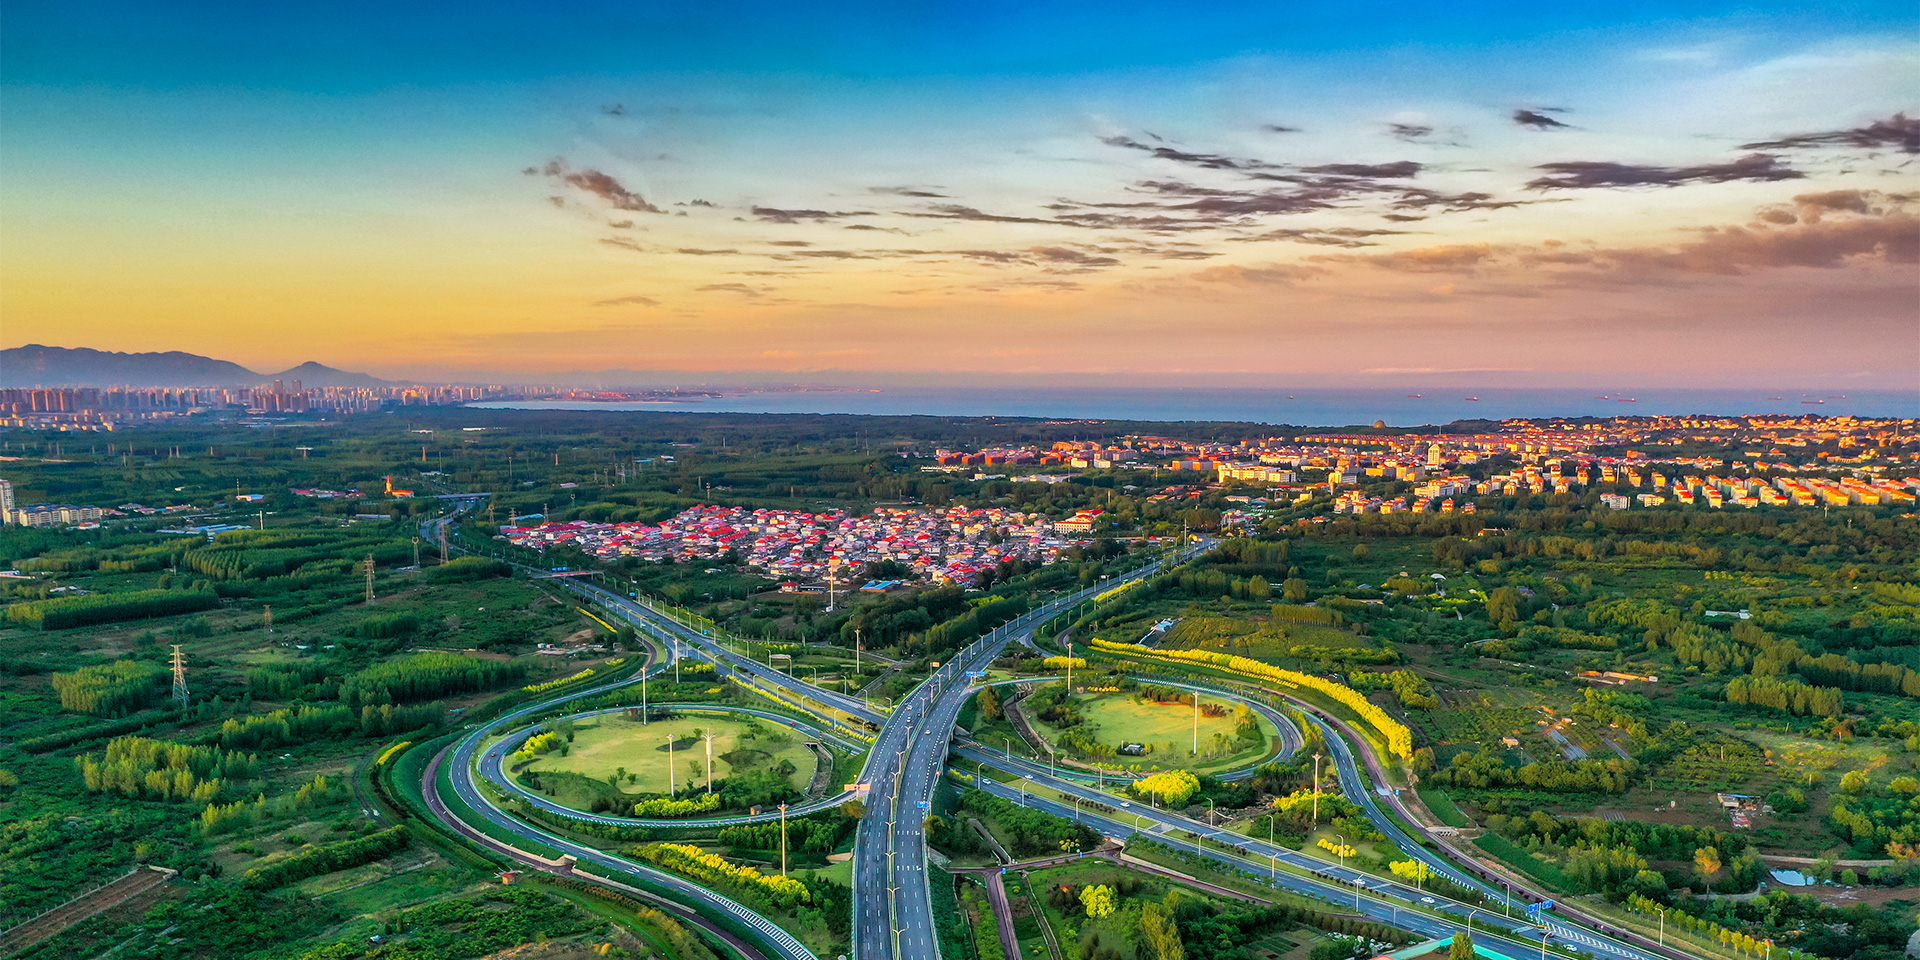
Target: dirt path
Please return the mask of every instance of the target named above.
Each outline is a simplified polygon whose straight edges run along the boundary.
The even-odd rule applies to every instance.
[[[158,867],[136,868],[126,875],[74,898],[26,922],[0,933],[0,954],[13,954],[52,937],[85,920],[129,901],[168,882],[176,875],[176,871]]]

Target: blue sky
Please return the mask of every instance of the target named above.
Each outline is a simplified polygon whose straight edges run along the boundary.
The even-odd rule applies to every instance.
[[[1870,346],[1912,336],[1920,16],[1907,4],[969,4],[564,4],[486,5],[11,4],[0,40],[0,279],[8,288],[0,340],[123,349],[191,349],[270,367],[312,358],[396,373],[525,375],[613,367],[821,376],[1130,373],[1190,382],[1339,383],[1448,374],[1521,382],[1914,383],[1920,359]],[[1833,333],[1796,346],[1796,330]]]

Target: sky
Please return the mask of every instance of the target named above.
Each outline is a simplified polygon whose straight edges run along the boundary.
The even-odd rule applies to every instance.
[[[1118,383],[1282,387],[1422,384],[1914,388],[1920,377],[1920,16],[1911,3],[851,3],[229,4],[21,0],[0,32],[0,347],[35,343],[129,351],[184,349],[274,371],[307,360],[394,377],[520,381],[674,378],[859,383]]]

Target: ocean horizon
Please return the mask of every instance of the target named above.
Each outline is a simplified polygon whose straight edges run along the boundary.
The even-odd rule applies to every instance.
[[[470,408],[507,410],[660,411],[698,413],[911,415],[1182,422],[1219,421],[1326,427],[1384,423],[1402,427],[1475,419],[1680,415],[1801,415],[1920,418],[1920,392],[1654,388],[1613,392],[1592,389],[1488,388],[1446,388],[1382,389],[1112,389],[948,388],[864,390],[720,391],[721,396],[652,401],[533,400],[474,402]]]

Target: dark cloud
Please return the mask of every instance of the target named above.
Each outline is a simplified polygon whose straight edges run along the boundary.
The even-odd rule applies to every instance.
[[[851,224],[843,225],[842,229],[850,230],[888,232],[897,234],[906,235],[906,231],[898,228],[886,227],[881,227],[869,224],[857,224]]]
[[[1382,219],[1394,222],[1415,222],[1427,219],[1426,216],[1391,213],[1383,215]]]
[[[1197,166],[1210,169],[1238,170],[1247,169],[1268,169],[1276,166],[1259,160],[1234,158],[1218,154],[1196,153],[1178,150],[1169,147],[1146,144],[1124,136],[1114,136],[1101,139],[1108,145],[1146,152],[1158,158]]]
[[[1065,247],[1051,246],[1032,247],[1029,252],[1039,260],[1049,263],[1062,263],[1090,267],[1102,267],[1118,265],[1121,261],[1113,257],[1099,256]]]
[[[956,255],[968,259],[999,264],[1012,264],[1029,262],[1023,253],[1011,251],[972,250],[952,251]]]
[[[695,288],[700,291],[733,293],[749,297],[759,297],[763,295],[763,291],[741,283],[717,283],[705,285]]]
[[[1261,127],[1262,130],[1272,133],[1286,133],[1301,132],[1301,128],[1275,124],[1266,124]]]
[[[1520,200],[1501,200],[1483,192],[1467,192],[1456,194],[1448,194],[1408,187],[1392,205],[1395,209],[1434,210],[1441,212],[1457,212],[1506,209],[1535,202]]]
[[[599,239],[598,242],[602,244],[620,247],[639,252],[645,252],[645,249],[638,242],[626,237],[609,237]]]
[[[1607,162],[1577,161],[1543,164],[1535,168],[1548,174],[1527,183],[1529,189],[1538,190],[1644,186],[1677,186],[1689,183],[1720,183],[1738,181],[1775,181],[1803,178],[1803,174],[1779,162],[1778,157],[1755,152],[1725,163],[1678,167],[1665,167]]]
[[[927,218],[966,220],[970,221],[1043,224],[1059,222],[1042,218],[1022,217],[990,214],[968,206],[948,204],[931,205],[928,211],[904,214],[908,216]]]
[[[1369,238],[1405,234],[1409,231],[1388,229],[1332,228],[1299,228],[1274,230],[1251,236],[1231,238],[1237,242],[1289,241],[1316,245],[1354,248],[1378,245]]]
[[[769,243],[776,246],[799,247],[808,247],[812,245],[811,241],[795,240],[774,240]]]
[[[1495,256],[1495,248],[1488,244],[1462,244],[1437,246],[1365,256],[1364,261],[1389,269],[1413,272],[1448,272],[1466,270],[1477,266]]]
[[[1574,284],[1667,284],[1689,275],[1742,276],[1758,270],[1794,268],[1832,270],[1859,264],[1888,264],[1905,268],[1920,262],[1920,221],[1906,196],[1847,190],[1799,195],[1789,204],[1763,208],[1749,225],[1697,228],[1693,239],[1677,245],[1611,248],[1579,248],[1551,241],[1535,247],[1498,247],[1490,245],[1445,245],[1384,254],[1315,258],[1366,263],[1396,271],[1420,273],[1477,272],[1498,269],[1523,271],[1535,280]]]
[[[873,255],[853,251],[843,250],[802,250],[790,255],[798,257],[847,260],[851,259],[876,259]]]
[[[947,195],[919,188],[900,186],[887,187],[883,186],[869,188],[870,192],[877,194],[894,195],[916,198],[930,198],[947,199]]]
[[[805,209],[784,209],[758,206],[754,206],[751,211],[755,217],[766,222],[789,224],[805,222],[822,222],[835,219],[877,215],[871,211],[832,211]]]
[[[612,298],[594,302],[593,306],[613,306],[634,305],[651,307],[659,305],[660,301],[648,297],[635,295]]]
[[[601,113],[608,116],[623,117],[628,115],[628,109],[622,104],[616,103],[601,107]]]
[[[1115,258],[1065,246],[1038,246],[1022,250],[984,250],[978,249],[960,250],[944,253],[933,251],[901,250],[895,253],[925,255],[949,255],[991,264],[1081,268],[1067,272],[1076,272],[1119,265],[1121,261]]]
[[[1326,174],[1345,177],[1376,179],[1400,179],[1416,177],[1422,168],[1422,164],[1411,161],[1400,161],[1391,163],[1374,164],[1335,163],[1301,168],[1305,173]]]
[[[1434,128],[1428,125],[1397,123],[1387,123],[1387,133],[1397,139],[1410,142],[1418,142],[1431,137],[1434,132]]]
[[[688,201],[686,205],[698,207],[717,208],[717,205],[707,200],[697,198]]]
[[[615,229],[631,229],[634,225],[634,221],[630,220],[623,220],[619,221],[609,221],[608,226]]]
[[[674,251],[679,254],[694,256],[713,256],[736,255],[741,251],[733,248],[717,249],[687,248],[678,248]]]
[[[1512,121],[1518,125],[1538,130],[1568,129],[1569,125],[1539,112],[1526,109],[1516,109],[1512,115]]]
[[[1318,267],[1288,264],[1271,264],[1252,267],[1236,265],[1225,265],[1206,268],[1197,272],[1193,277],[1203,282],[1221,284],[1266,286],[1287,285],[1321,274],[1324,270]]]
[[[618,209],[654,213],[664,212],[638,194],[628,190],[613,177],[603,172],[589,168],[577,170],[571,169],[564,159],[556,158],[545,165],[543,173],[564,183],[600,198]]]
[[[1818,133],[1804,134],[1741,145],[1741,149],[1758,150],[1804,148],[1822,146],[1842,146],[1866,149],[1894,148],[1909,154],[1920,153],[1920,118],[1910,118],[1903,112],[1884,120],[1875,121],[1863,127]]]

